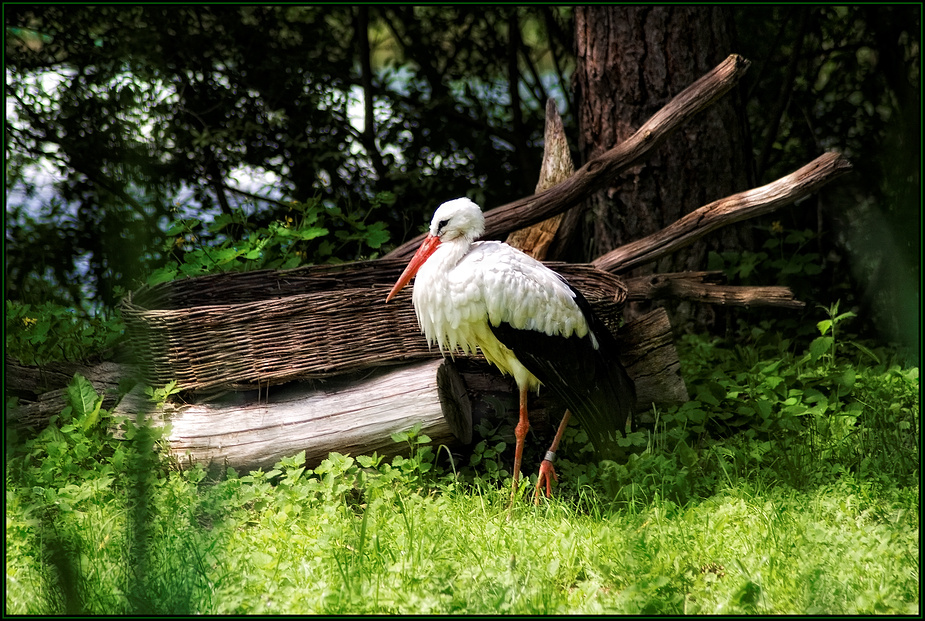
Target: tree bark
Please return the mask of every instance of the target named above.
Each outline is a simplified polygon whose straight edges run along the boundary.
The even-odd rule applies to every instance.
[[[627,140],[659,108],[731,52],[726,9],[721,7],[588,5],[575,8],[578,61],[574,77],[581,153],[588,160]],[[736,105],[726,97],[656,150],[649,157],[588,200],[584,236],[590,242],[588,260],[663,229],[700,205],[747,188],[750,179],[743,120]],[[748,248],[750,241],[747,227],[728,227],[712,238],[694,243],[685,252],[669,256],[635,271],[631,275],[704,269],[708,250]],[[672,322],[676,327],[685,314],[675,312]],[[708,324],[711,318],[703,315],[698,321]]]

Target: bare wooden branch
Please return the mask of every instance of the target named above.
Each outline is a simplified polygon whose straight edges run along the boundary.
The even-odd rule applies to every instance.
[[[839,153],[830,152],[822,155],[793,173],[764,186],[729,196],[699,208],[653,235],[622,246],[596,259],[592,264],[602,270],[614,272],[624,272],[672,253],[717,229],[730,224],[769,213],[781,207],[792,203],[818,190],[824,185],[851,170],[851,163]]]
[[[703,272],[662,273],[625,280],[628,292],[627,297],[628,302],[670,298],[680,298],[715,304],[752,307],[769,306],[795,309],[804,307],[805,303],[796,299],[789,288],[780,286],[754,287],[730,286],[718,284],[723,272]]]
[[[498,238],[513,230],[534,224],[573,207],[623,172],[643,159],[681,126],[728,92],[744,74],[749,64],[743,57],[733,54],[714,69],[680,93],[653,116],[629,139],[588,162],[568,179],[550,189],[499,207],[486,212],[486,238]],[[406,242],[385,256],[391,258],[410,258],[423,240],[423,235]]]

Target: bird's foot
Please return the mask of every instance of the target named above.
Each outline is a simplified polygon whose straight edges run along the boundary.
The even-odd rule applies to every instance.
[[[551,489],[552,481],[558,482],[558,478],[551,459],[544,459],[541,463],[538,474],[534,497],[535,504],[539,503],[541,491],[545,485],[545,492],[547,497],[551,497]]]

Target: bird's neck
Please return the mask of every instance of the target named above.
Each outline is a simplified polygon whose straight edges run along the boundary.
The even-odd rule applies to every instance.
[[[442,242],[438,249],[427,263],[428,267],[433,260],[435,268],[439,267],[440,271],[445,272],[455,267],[470,250],[473,244],[465,237],[461,237],[447,242]]]

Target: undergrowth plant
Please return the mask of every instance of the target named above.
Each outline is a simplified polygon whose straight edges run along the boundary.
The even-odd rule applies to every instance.
[[[370,214],[381,206],[394,204],[394,194],[382,192],[373,198],[365,215],[326,204],[319,199],[291,203],[289,213],[282,221],[263,222],[239,209],[217,216],[211,223],[195,218],[182,218],[171,222],[166,233],[168,238],[164,251],[171,259],[148,278],[147,284],[152,285],[182,277],[229,271],[243,271],[261,269],[290,269],[304,265],[363,258],[375,258],[390,236],[383,222],[365,222]]]
[[[231,271],[266,269],[289,269],[307,265],[376,257],[389,238],[384,222],[367,222],[369,215],[381,207],[393,204],[396,196],[384,191],[373,197],[365,214],[315,200],[291,203],[289,213],[284,220],[265,222],[239,208],[208,223],[196,218],[182,218],[169,223],[167,233],[168,239],[163,251],[167,259],[161,267],[152,271],[144,284],[154,285],[179,278]],[[25,365],[42,366],[51,362],[84,360],[101,355],[118,345],[125,328],[119,309],[108,309],[93,316],[50,302],[31,304],[7,300],[5,318],[5,352]]]
[[[692,390],[705,395],[683,406],[655,411],[657,422],[626,439],[637,449],[625,462],[595,461],[584,431],[570,426],[563,441],[556,495],[533,506],[530,486],[508,513],[510,422],[481,421],[481,436],[468,461],[431,445],[418,427],[392,436],[408,450],[399,456],[332,454],[312,468],[301,454],[282,459],[270,471],[209,471],[198,465],[181,470],[155,452],[161,432],[129,420],[114,420],[86,380],[76,376],[68,390],[70,405],[43,431],[9,456],[7,471],[7,611],[44,614],[451,613],[799,613],[907,613],[915,607],[915,584],[908,571],[916,530],[914,474],[917,456],[908,439],[916,434],[918,373],[887,364],[885,353],[871,350],[882,362],[874,373],[857,366],[868,354],[849,357],[836,345],[833,360],[789,348],[765,333],[762,345],[736,349],[706,338],[688,337],[681,351],[688,361],[692,349],[704,355],[690,364]],[[851,431],[834,433],[813,428],[840,415],[833,402],[864,402]],[[822,402],[804,387],[798,399],[774,377],[812,386],[828,404],[812,413],[787,409],[802,404],[811,410]],[[888,438],[869,435],[873,413],[886,422],[914,424],[909,430],[895,424]],[[798,466],[780,453],[818,435]],[[884,453],[866,451],[866,467],[852,453],[859,442],[884,443]],[[785,352],[782,362],[749,385],[744,376],[769,367]],[[734,403],[751,403],[751,410],[732,410],[741,421],[722,418]],[[857,378],[848,390],[840,379],[852,364]],[[893,462],[889,477],[878,471],[889,457]],[[170,387],[149,394],[162,401]],[[897,449],[910,461],[897,462]]]
[[[124,324],[118,311],[91,317],[76,313],[73,309],[50,302],[34,305],[7,300],[5,310],[5,354],[19,360],[22,364],[40,366],[54,361],[67,360],[81,360],[96,356],[116,345],[124,332]]]
[[[644,506],[657,496],[684,503],[748,481],[765,485],[785,485],[804,490],[846,476],[913,486],[919,464],[917,444],[920,385],[917,367],[900,367],[889,350],[867,346],[849,336],[848,325],[854,314],[840,311],[837,303],[822,309],[826,316],[815,325],[817,335],[804,350],[795,339],[783,337],[769,321],[749,328],[750,345],[729,345],[720,339],[697,335],[683,335],[679,347],[683,371],[692,399],[682,405],[655,409],[651,417],[655,421],[626,436],[622,443],[629,448],[624,461],[597,461],[581,428],[568,426],[555,464],[561,480],[557,493],[579,500],[592,489],[594,497],[608,499],[630,509]],[[506,451],[512,433],[509,423],[483,420],[478,427],[483,439],[475,446],[466,475],[479,483],[500,484],[509,474],[510,463]],[[538,463],[548,437],[528,445],[524,463]]]

